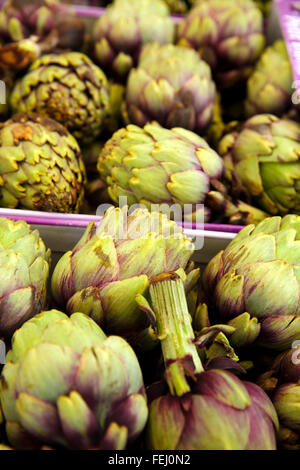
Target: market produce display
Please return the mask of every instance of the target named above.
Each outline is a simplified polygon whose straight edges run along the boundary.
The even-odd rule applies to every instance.
[[[85,178],[85,168],[82,161],[80,148],[74,137],[58,122],[38,114],[32,113],[18,113],[6,122],[0,124],[0,154],[1,164],[0,187],[0,206],[11,208],[24,208],[54,212],[78,212],[83,198]]]
[[[174,42],[175,36],[175,25],[169,15],[169,11],[163,0],[116,0],[107,9],[104,15],[97,20],[94,27],[92,40],[94,47],[94,53],[95,61],[101,66],[109,70],[120,79],[126,79],[129,71],[137,62],[142,47],[149,42],[157,42],[161,44],[166,44]]]
[[[140,451],[243,450],[300,450],[300,345],[300,119],[292,48],[270,28],[269,13],[275,14],[279,3],[262,0],[7,0],[0,9],[0,270],[0,450],[79,450]],[[299,12],[287,2],[286,11],[299,20]],[[201,253],[198,243],[205,236]],[[222,235],[214,233],[217,223]],[[212,242],[207,245],[207,228]],[[55,224],[48,233],[49,220]],[[232,228],[226,224],[246,226]]]

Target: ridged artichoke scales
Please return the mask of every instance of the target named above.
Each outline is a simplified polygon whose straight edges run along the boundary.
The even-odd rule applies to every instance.
[[[100,134],[109,106],[109,96],[108,83],[105,75],[102,70],[98,67],[84,54],[76,52],[66,52],[68,53],[44,55],[33,63],[27,74],[16,83],[11,96],[11,105],[13,110],[21,112],[35,112],[49,117],[64,125],[77,139],[86,142],[91,141]]]
[[[80,149],[76,140],[63,126],[51,119],[35,114],[20,114],[14,115],[11,119],[0,125],[0,206],[11,208],[25,208],[35,210],[44,210],[52,212],[78,212],[83,196],[85,177],[85,169],[81,157]]]

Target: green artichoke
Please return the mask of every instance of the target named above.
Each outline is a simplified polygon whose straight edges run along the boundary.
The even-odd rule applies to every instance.
[[[6,423],[6,432],[10,444],[17,449],[39,449],[43,444],[71,449],[84,449],[122,450],[141,433],[146,423],[148,413],[141,370],[137,359],[132,349],[122,338],[115,336],[107,337],[94,321],[80,313],[74,313],[69,319],[65,314],[55,310],[43,312],[27,322],[13,335],[12,348],[7,355],[7,361],[3,369],[0,386],[0,399]]]
[[[274,215],[284,215],[290,213],[300,214],[300,124],[292,120],[280,119],[273,115],[262,114],[253,117],[246,121],[239,132],[233,132],[225,136],[219,144],[219,154],[224,158],[225,176],[229,184],[236,178],[243,192],[257,205],[269,214]]]
[[[180,23],[178,29],[178,44],[184,46],[191,47],[198,51],[201,57],[209,63],[212,68],[221,89],[229,88],[249,76],[253,66],[263,50],[265,42],[263,31],[263,17],[261,12],[251,0],[199,0],[195,6]]]
[[[131,68],[136,65],[141,48],[147,43],[156,41],[161,44],[166,44],[174,42],[175,36],[175,26],[169,14],[169,10],[163,0],[115,0],[112,5],[108,7],[105,13],[95,22],[92,39],[95,60],[99,65],[119,79],[125,80]]]
[[[131,125],[117,131],[105,145],[100,153],[98,161],[98,169],[101,179],[108,185],[108,192],[113,202],[118,203],[120,197],[126,197],[129,205],[138,204],[143,204],[150,210],[152,204],[165,204],[171,206],[179,203],[184,213],[185,220],[196,220],[198,216],[203,218],[203,207],[205,203],[205,219],[209,220],[211,216],[211,210],[209,206],[209,198],[214,199],[214,180],[220,180],[223,173],[223,162],[216,152],[209,147],[205,140],[194,133],[183,128],[165,129],[154,123],[150,123],[141,128]]]
[[[147,390],[149,401],[149,417],[146,434],[148,448],[154,450],[276,450],[275,428],[279,425],[275,410],[268,396],[255,384],[240,381],[236,376],[226,370],[218,369],[205,370],[197,354],[190,316],[188,312],[183,283],[171,273],[151,280],[150,295],[153,308],[151,312],[155,320],[156,331],[160,339],[165,365],[165,383],[155,384]]]
[[[236,340],[241,345],[253,341],[267,348],[281,351],[291,346],[292,342],[300,339],[300,275],[300,217],[295,215],[287,215],[283,218],[279,217],[267,218],[256,226],[250,225],[244,228],[223,251],[219,252],[208,264],[203,274],[202,285],[205,300],[217,323],[226,322],[240,330]],[[253,321],[249,321],[249,316],[258,320],[260,324],[260,330]]]
[[[53,54],[45,55],[35,61],[27,74],[16,83],[11,95],[11,105],[13,110],[21,112],[36,112],[54,119],[62,124],[78,139],[83,142],[90,142],[100,134],[109,108],[109,97],[108,82],[102,70],[98,67],[84,54],[75,52],[70,52],[62,54]]]
[[[1,282],[0,299],[0,336],[8,337],[27,320],[41,311],[45,307],[47,282],[49,273],[50,254],[50,250],[46,250],[45,246],[37,230],[32,231],[27,223],[21,220],[16,222],[5,218],[0,218],[0,276]]]
[[[137,209],[128,216],[126,207],[122,209],[112,207],[107,211],[95,233],[93,233],[94,224],[90,224],[82,238],[72,251],[65,253],[55,267],[51,282],[53,298],[60,306],[65,306],[68,314],[80,311],[90,316],[107,332],[123,336],[136,346],[145,348],[154,346],[148,318],[139,308],[136,302],[136,294],[147,294],[150,278],[164,271],[175,270],[185,268],[193,252],[194,247],[190,240],[183,235],[181,227],[168,220],[166,216],[156,213],[151,213],[144,209]]]
[[[271,113],[280,116],[291,106],[291,96],[293,92],[292,86],[293,80],[293,73],[287,50],[283,40],[278,40],[271,46],[266,49],[255,66],[254,70],[248,80],[247,85],[246,113],[249,117],[261,113]]]
[[[195,51],[169,44],[162,46],[156,43],[152,43],[145,46],[140,55],[138,67],[130,72],[127,84],[125,114],[127,122],[142,126],[153,120],[168,128],[181,127],[200,133],[209,125],[212,119],[216,95],[215,85],[211,77],[211,72],[209,67],[199,56]]]
[[[31,62],[45,52],[50,52],[56,48],[79,50],[83,44],[84,38],[84,25],[80,18],[78,18],[70,7],[63,5],[57,0],[36,0],[32,1],[14,0],[7,0],[1,9],[0,14],[0,37],[2,44],[0,51],[0,65],[2,69],[18,70],[26,68]]]
[[[0,206],[11,208],[25,208],[35,210],[43,210],[53,212],[78,212],[83,197],[85,177],[85,169],[81,157],[80,149],[76,140],[63,126],[51,119],[35,114],[25,114],[19,113],[4,123],[0,123],[0,156],[1,160],[0,171]]]

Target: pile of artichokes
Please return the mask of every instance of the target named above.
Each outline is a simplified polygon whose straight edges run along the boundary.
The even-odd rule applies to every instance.
[[[55,212],[95,214],[101,204],[119,205],[121,198],[126,198],[126,205],[138,205],[169,213],[176,204],[182,208],[185,222],[202,221],[238,225],[256,224],[270,215],[299,214],[297,176],[299,172],[297,150],[298,120],[298,102],[293,83],[293,73],[286,47],[282,39],[266,46],[266,17],[271,2],[247,0],[116,0],[109,2],[91,2],[93,6],[106,7],[92,25],[82,20],[68,3],[55,0],[37,0],[24,3],[18,0],[8,0],[0,12],[0,67],[6,102],[0,105],[4,165],[0,165],[0,207],[21,208]],[[59,144],[45,118],[60,124],[70,136]],[[17,128],[22,140],[10,134],[12,123],[19,120],[21,112],[23,116]],[[36,128],[32,137],[28,135],[28,122],[39,120],[39,135]],[[11,148],[9,157],[6,150],[7,145]]]
[[[51,256],[37,232],[23,221],[0,218],[1,276],[3,286],[0,307],[2,370],[0,382],[2,449],[31,450],[122,450],[130,448],[156,450],[256,450],[298,449],[300,420],[298,410],[300,319],[299,298],[299,270],[300,216],[293,215],[269,217],[256,225],[246,226],[226,248],[210,261],[202,274],[191,260],[195,247],[179,226],[164,215],[143,209],[109,208],[98,227],[89,226],[73,250],[62,256],[53,268],[49,284],[48,279]],[[190,302],[195,292],[198,300]]]

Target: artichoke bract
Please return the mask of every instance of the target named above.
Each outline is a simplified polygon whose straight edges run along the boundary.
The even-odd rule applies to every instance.
[[[105,13],[95,23],[92,37],[95,61],[106,70],[113,74],[119,79],[125,80],[131,68],[136,65],[141,48],[147,43],[156,41],[161,44],[166,44],[174,42],[175,36],[175,26],[169,14],[169,11],[163,0],[115,0],[112,5],[108,7]]]
[[[280,351],[290,347],[293,341],[300,340],[300,286],[299,282],[300,264],[300,217],[295,215],[287,215],[283,217],[275,217],[267,218],[256,226],[250,225],[244,228],[224,250],[219,252],[208,264],[203,274],[202,286],[209,309],[215,315],[217,322],[225,322],[230,321],[230,325],[240,328],[238,342],[243,343],[242,336],[246,336],[247,342],[251,339],[264,347]],[[252,318],[257,318],[260,324],[259,334],[250,334],[255,325],[247,320],[246,313]]]
[[[35,59],[43,53],[52,51],[57,48],[79,50],[83,43],[84,39],[84,26],[81,20],[69,6],[61,4],[58,0],[36,0],[32,1],[14,0],[7,0],[1,9],[0,14],[0,37],[3,43],[0,52],[0,62],[1,68],[13,70],[21,70],[25,68]]]
[[[157,383],[147,389],[149,400],[149,417],[146,433],[148,449],[157,450],[276,450],[275,430],[278,426],[278,419],[271,401],[261,388],[249,382],[243,382],[227,370],[217,369],[204,370],[197,351],[182,280],[176,279],[173,272],[152,278],[150,287],[151,309],[156,322],[156,331],[160,338],[165,367],[165,383]]]
[[[300,214],[300,164],[299,160],[300,152],[300,124],[291,120],[278,118],[274,115],[262,114],[253,117],[246,121],[239,132],[233,132],[225,136],[219,144],[219,154],[223,157],[225,168],[225,177],[229,183],[234,178],[238,180],[242,189],[255,204],[271,215],[284,215],[290,213]]]
[[[29,225],[24,221],[15,221],[4,218],[0,218],[0,318],[0,336],[8,337],[29,318],[41,312],[45,308],[47,289],[47,282],[49,274],[50,250],[47,250],[37,230],[31,230]]]
[[[0,386],[0,398],[6,425],[6,431],[10,444],[17,449],[40,449],[42,444],[48,444],[69,449],[81,449],[122,450],[140,434],[146,423],[148,412],[141,369],[133,351],[126,341],[116,336],[107,337],[94,321],[81,313],[75,313],[69,318],[62,312],[51,310],[38,315],[24,324],[14,335],[12,341],[12,348],[7,355]]]
[[[85,177],[85,169],[81,157],[80,149],[76,140],[63,126],[53,120],[34,113],[26,114],[20,113],[15,115],[9,120],[0,124],[0,206],[10,208],[23,208],[53,212],[78,212],[83,197]]]
[[[126,93],[125,118],[127,122],[142,126],[151,121],[156,121],[166,128],[181,127],[201,133],[211,122],[213,114],[216,96],[216,88],[211,76],[210,68],[199,56],[195,51],[169,44],[162,46],[156,43],[150,43],[145,46],[141,52],[137,68],[131,70],[128,79]]]
[[[248,117],[261,113],[268,113],[275,114],[280,116],[284,112],[291,106],[291,96],[293,92],[292,84],[293,82],[293,73],[287,50],[283,40],[278,40],[271,46],[266,49],[255,66],[254,70],[248,80],[247,85],[246,113]]]
[[[142,128],[132,125],[117,131],[105,145],[100,153],[97,166],[101,179],[107,184],[110,197],[117,205],[120,197],[126,197],[128,205],[143,204],[150,210],[152,204],[180,205],[184,211],[185,220],[196,220],[197,216],[209,221],[211,214],[211,210],[207,202],[213,194],[213,181],[221,179],[223,172],[223,162],[217,153],[209,147],[205,140],[194,133],[182,128],[165,129],[155,123],[149,123]]]
[[[78,140],[85,142],[91,141],[99,135],[102,130],[109,106],[109,92],[107,79],[102,70],[98,67],[84,54],[76,52],[69,52],[61,54],[47,54],[33,62],[27,74],[17,82],[12,92],[10,101],[13,110],[21,112],[35,112],[49,117],[64,125]]]
[[[263,31],[263,17],[261,12],[251,0],[199,0],[194,7],[180,23],[178,29],[178,44],[193,48],[199,52],[201,57],[209,63],[213,70],[220,88],[224,89],[233,86],[250,75],[253,66],[263,50],[265,42]]]
[[[92,318],[109,333],[118,334],[125,337],[135,345],[148,348],[146,338],[151,330],[148,318],[145,313],[140,310],[136,302],[136,294],[147,294],[149,286],[149,279],[155,275],[165,271],[185,268],[193,252],[194,244],[182,233],[182,228],[159,213],[151,213],[144,209],[137,209],[128,215],[126,206],[122,209],[114,208],[108,210],[93,234],[94,223],[90,224],[82,238],[72,251],[66,252],[58,262],[54,270],[51,282],[53,298],[60,306],[65,306],[68,314],[80,311],[88,315]],[[150,333],[149,338],[149,345],[154,345]]]

